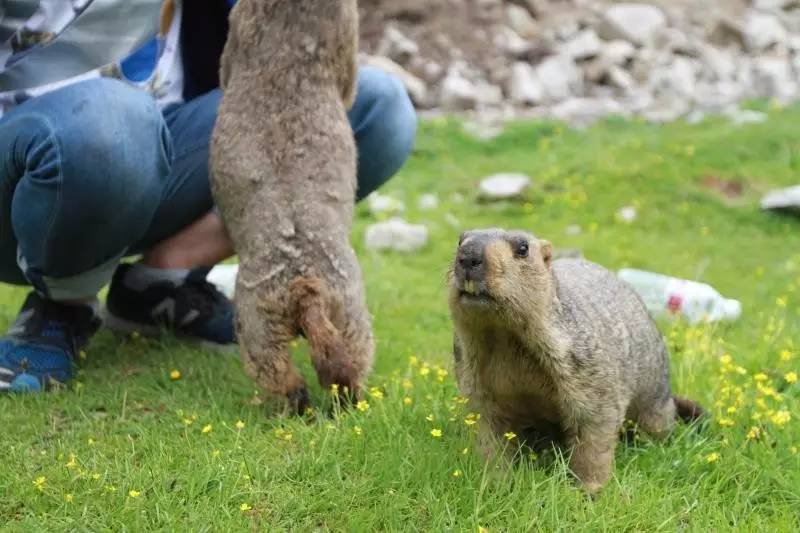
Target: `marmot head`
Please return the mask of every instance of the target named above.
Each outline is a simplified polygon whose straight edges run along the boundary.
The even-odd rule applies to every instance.
[[[552,248],[549,242],[522,231],[507,231],[499,229],[465,231],[460,238],[457,251],[450,273],[450,305],[454,313],[483,316],[501,315],[505,320],[526,320],[533,315],[540,316],[553,300],[555,288],[551,268]]]

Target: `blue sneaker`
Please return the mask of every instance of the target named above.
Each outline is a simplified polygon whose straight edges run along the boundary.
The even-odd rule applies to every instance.
[[[103,319],[104,324],[112,330],[131,332],[136,331],[146,335],[156,335],[163,331],[170,331],[181,337],[193,339],[216,346],[235,344],[233,303],[205,279],[210,269],[202,268],[189,271],[155,269],[138,264],[122,264],[116,270],[109,289]]]
[[[45,299],[33,291],[27,298],[15,322],[6,335],[0,339],[0,392],[39,392],[67,382],[73,377],[73,366],[80,351],[100,326],[100,320],[91,306],[66,304]]]

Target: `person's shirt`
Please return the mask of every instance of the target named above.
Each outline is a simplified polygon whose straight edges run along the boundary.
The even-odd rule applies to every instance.
[[[179,0],[0,0],[0,116],[11,108],[29,99],[75,82],[98,77],[116,78],[151,93],[161,107],[180,102],[184,99],[184,72],[180,50],[183,1]],[[218,58],[210,57],[208,61],[212,63]]]

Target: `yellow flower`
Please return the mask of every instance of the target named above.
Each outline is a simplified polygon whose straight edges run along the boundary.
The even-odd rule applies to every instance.
[[[791,419],[790,413],[786,410],[782,410],[772,414],[771,419],[772,423],[778,426],[783,426],[788,423]]]
[[[720,418],[718,422],[720,426],[727,427],[731,427],[736,424],[735,423],[733,419],[728,418]]]
[[[760,437],[761,433],[761,429],[758,427],[754,426],[752,427],[751,427],[746,436],[747,441],[748,440],[754,440]]]
[[[175,369],[170,372],[170,378],[171,380],[176,381],[180,379],[181,377],[181,373],[179,370]]]
[[[66,494],[65,494],[64,498],[67,503],[71,503],[74,501],[74,497],[73,494],[69,493],[68,493]]]
[[[188,426],[193,424],[193,420],[190,418],[184,418],[183,421],[184,424]]]
[[[335,383],[334,382],[331,386],[331,393],[335,395],[336,394],[338,394],[339,390],[339,385]]]
[[[106,485],[104,488],[105,491],[111,493],[116,492],[116,487],[112,485]]]
[[[409,362],[410,366],[417,366],[419,363],[418,357],[414,356],[410,356],[409,358]]]
[[[443,433],[442,434],[442,430],[437,428],[435,428],[430,431],[431,436],[435,438],[441,438]]]
[[[466,418],[464,421],[464,422],[467,426],[471,426],[477,423],[477,420],[470,418]]]
[[[462,474],[461,470],[457,469],[452,473],[453,477],[460,477]]]
[[[87,443],[90,446],[94,446],[95,444],[95,440],[92,438],[88,438]]]
[[[353,429],[357,436],[358,435],[362,435],[362,430],[360,426],[355,426]]]
[[[213,429],[211,424],[208,424],[203,427],[201,431],[202,431],[203,434],[207,434],[211,432],[212,430]]]
[[[381,399],[385,396],[384,395],[381,389],[377,387],[372,387],[370,390],[370,396],[376,399]]]
[[[515,439],[517,436],[514,432],[506,432],[504,435],[505,438],[510,441],[511,440]]]
[[[88,356],[87,355],[86,351],[82,350],[79,352],[79,356],[81,360],[86,360]]]
[[[221,455],[221,451],[218,449],[216,449],[212,451],[212,457],[216,458],[220,456]]]
[[[92,477],[93,480],[99,480],[101,476],[100,475],[99,473],[93,473],[91,477]]]
[[[728,365],[732,363],[732,357],[728,354],[723,354],[725,355],[721,356],[720,361],[723,365]]]
[[[785,349],[780,352],[780,357],[781,361],[786,362],[790,361],[793,357],[793,355],[791,351],[787,349]]]
[[[242,503],[239,508],[240,508],[240,511],[245,512],[246,512],[252,509],[252,508],[249,504],[245,503]]]
[[[430,369],[428,366],[424,366],[420,368],[419,373],[422,376],[426,376],[430,373]]]
[[[737,409],[737,407],[733,406],[729,406],[726,411],[727,411],[728,414],[732,414],[736,413]]]
[[[288,431],[286,431],[285,433],[284,431],[282,438],[286,441],[291,441],[293,438],[293,433]]]
[[[448,373],[446,370],[440,368],[440,369],[437,370],[437,379],[439,382],[443,382],[446,377],[447,377]]]
[[[762,373],[758,373],[754,375],[754,380],[758,382],[762,382],[767,380],[768,378],[768,376],[766,374]]]
[[[737,366],[736,365],[735,370],[739,375],[745,375],[747,372],[745,368],[741,366]]]
[[[236,429],[240,430],[244,428],[245,427],[245,423],[243,421],[239,420],[235,423],[235,425]]]
[[[412,388],[413,386],[412,382],[408,379],[404,379],[402,383],[402,387],[407,390]]]
[[[708,455],[707,455],[705,459],[708,464],[713,463],[719,460],[720,456],[717,452],[714,452]]]
[[[70,455],[70,459],[66,464],[65,466],[70,469],[75,467],[77,464],[76,455],[71,453]]]
[[[468,449],[466,446],[462,451],[462,455],[466,455],[468,453]]]
[[[408,406],[412,404],[413,400],[409,397],[405,397],[403,400],[404,405]]]
[[[784,375],[784,377],[785,381],[790,384],[795,384],[798,380],[798,376],[796,372],[789,372]]]
[[[129,493],[129,497],[132,498],[137,498],[142,494],[138,491],[134,490],[130,490]]]
[[[788,302],[788,297],[784,296],[776,298],[776,305],[781,308],[785,308],[787,306]]]
[[[360,400],[362,401],[357,402],[356,407],[359,411],[364,412],[366,412],[370,407],[369,403],[365,400]]]
[[[798,452],[798,448],[795,446],[791,446],[790,448],[790,452],[792,455],[796,455]]]
[[[434,415],[432,414],[430,414],[426,416],[426,420],[430,422],[434,421]]]
[[[44,486],[46,482],[46,477],[42,476],[36,478],[33,482],[34,487],[39,491],[43,491],[44,490]]]

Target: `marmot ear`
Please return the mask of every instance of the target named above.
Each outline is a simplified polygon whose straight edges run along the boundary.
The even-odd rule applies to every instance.
[[[552,260],[552,246],[550,242],[546,240],[540,240],[540,252],[544,263],[547,268],[550,268]]]

